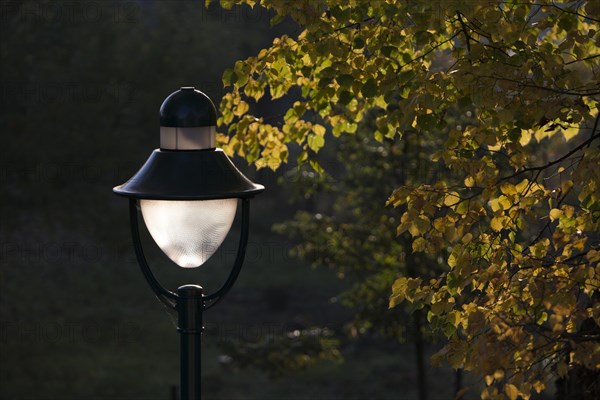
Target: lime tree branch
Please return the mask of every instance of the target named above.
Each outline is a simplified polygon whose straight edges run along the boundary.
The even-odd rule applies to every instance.
[[[376,19],[375,17],[367,17],[369,18],[365,18],[362,22],[354,22],[336,29],[332,32],[339,32],[347,29],[356,28],[360,29],[361,25],[364,24],[368,23]]]
[[[497,81],[505,81],[517,84],[518,86],[531,88],[543,90],[559,94],[577,96],[581,97],[586,96],[594,96],[600,94],[600,90],[580,91],[575,91],[549,87],[537,85],[523,81],[519,80],[496,75],[480,75],[476,78],[484,78],[493,79]]]
[[[581,59],[577,59],[567,62],[563,63],[566,65],[568,65],[579,62],[587,61],[600,57],[600,54],[595,54]]]
[[[428,50],[422,54],[410,60],[405,63],[400,65],[399,68],[402,68],[408,65],[424,58],[431,53],[440,47],[447,43],[452,41],[455,38],[462,32],[460,31],[455,33],[451,36],[451,37],[441,42],[434,45]]]
[[[563,161],[567,159],[574,154],[579,151],[586,147],[588,147],[591,142],[599,138],[600,138],[600,132],[592,135],[589,139],[585,141],[561,157],[544,165],[540,166],[532,167],[527,167],[520,170],[510,175],[500,178],[497,183],[513,178],[520,175],[524,173],[535,171],[540,171],[550,167]],[[597,116],[596,121],[597,125],[598,118]]]

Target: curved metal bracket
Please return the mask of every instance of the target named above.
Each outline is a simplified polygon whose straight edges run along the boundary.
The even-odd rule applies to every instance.
[[[205,309],[209,309],[219,302],[229,291],[237,279],[242,267],[244,261],[247,245],[249,233],[249,198],[242,198],[242,219],[241,232],[238,246],[238,250],[233,268],[229,276],[223,286],[215,292],[209,295],[203,296],[204,300],[211,303],[205,303]]]
[[[169,307],[169,308],[176,309],[176,304],[178,297],[176,294],[164,288],[154,276],[147,262],[143,251],[143,247],[140,239],[138,219],[137,200],[132,198],[129,201],[131,231],[136,257],[141,270],[145,278],[159,300]]]
[[[137,199],[130,198],[130,220],[133,243],[138,263],[145,278],[158,299],[170,308],[177,309],[177,303],[179,296],[163,287],[154,276],[146,260],[140,238],[139,231]],[[241,231],[236,258],[233,269],[222,287],[211,295],[203,295],[204,309],[209,309],[219,302],[229,291],[237,279],[241,270],[244,261],[247,245],[249,233],[249,198],[242,198],[242,220]]]

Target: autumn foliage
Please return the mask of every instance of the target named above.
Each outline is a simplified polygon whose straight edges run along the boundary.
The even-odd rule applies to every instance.
[[[600,368],[600,267],[599,227],[600,213],[600,134],[598,105],[600,98],[600,2],[576,1],[562,4],[548,1],[355,1],[349,2],[264,0],[259,3],[273,12],[273,23],[289,17],[302,28],[297,36],[282,36],[254,57],[238,62],[223,75],[224,84],[231,89],[220,102],[221,140],[230,154],[240,154],[260,167],[278,168],[296,151],[298,163],[308,163],[320,173],[317,152],[340,135],[354,134],[370,112],[375,114],[374,140],[402,141],[406,134],[420,135],[434,148],[429,157],[430,167],[439,171],[432,179],[407,181],[390,193],[387,204],[398,211],[397,235],[409,235],[413,252],[445,259],[445,271],[436,277],[398,276],[390,290],[389,307],[408,303],[426,313],[429,324],[447,337],[447,344],[432,360],[479,373],[487,383],[481,398],[527,398],[546,389],[551,381],[573,379],[584,369],[596,377],[583,385],[582,395],[591,398],[600,392],[597,376]],[[266,96],[275,101],[292,91],[298,95],[281,120],[274,122],[251,113],[251,105]],[[224,6],[257,1],[220,1]]]

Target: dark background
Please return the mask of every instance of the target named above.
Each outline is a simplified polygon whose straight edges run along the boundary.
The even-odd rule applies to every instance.
[[[206,10],[202,1],[12,1],[0,0],[1,155],[0,342],[0,399],[166,399],[179,378],[178,343],[174,317],[154,298],[137,268],[130,240],[127,201],[114,195],[110,189],[131,177],[158,144],[158,109],[164,98],[181,86],[194,86],[208,94],[217,105],[222,95],[221,74],[237,60],[256,54],[281,33],[295,31],[288,22],[271,29],[267,11],[242,7],[227,11],[216,6]],[[288,253],[294,244],[272,232],[271,224],[283,222],[301,207],[318,208],[319,204],[291,204],[285,188],[290,179],[290,165],[277,172],[255,171],[241,158],[233,161],[250,178],[265,185],[268,190],[252,202],[251,233],[247,258],[240,278],[228,298],[206,314],[202,382],[206,398],[221,399],[353,399],[415,399],[415,375],[410,346],[377,339],[343,343],[344,364],[324,361],[307,370],[289,372],[278,377],[256,368],[239,369],[228,362],[219,343],[232,339],[256,341],[267,335],[280,335],[314,326],[330,327],[340,335],[352,312],[330,300],[349,284],[328,270],[314,270]],[[172,288],[181,283],[200,282],[208,291],[216,289],[226,276],[235,255],[238,231],[235,225],[221,249],[200,270],[186,271],[174,267],[145,234],[147,253],[158,276]],[[435,370],[430,377],[430,399],[451,398],[451,376],[447,370]]]

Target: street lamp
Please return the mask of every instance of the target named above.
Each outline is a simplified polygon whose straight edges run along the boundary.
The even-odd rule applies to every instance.
[[[239,171],[221,149],[216,148],[216,110],[209,97],[192,87],[183,87],[167,97],[160,108],[160,148],[153,151],[148,159],[138,172],[125,183],[113,189],[114,193],[129,198],[130,222],[135,253],[142,272],[158,299],[178,313],[178,329],[181,345],[181,400],[200,400],[200,384],[202,313],[220,301],[231,288],[238,276],[244,260],[249,230],[249,199],[263,191],[265,187],[252,182]],[[191,284],[180,286],[175,293],[163,287],[154,276],[146,260],[140,239],[138,221],[138,208],[151,235],[158,246],[174,263],[184,268],[192,268],[200,266],[212,256],[227,235],[235,216],[238,201],[242,201],[241,232],[236,259],[233,268],[223,286],[212,294],[205,295],[201,286]]]

